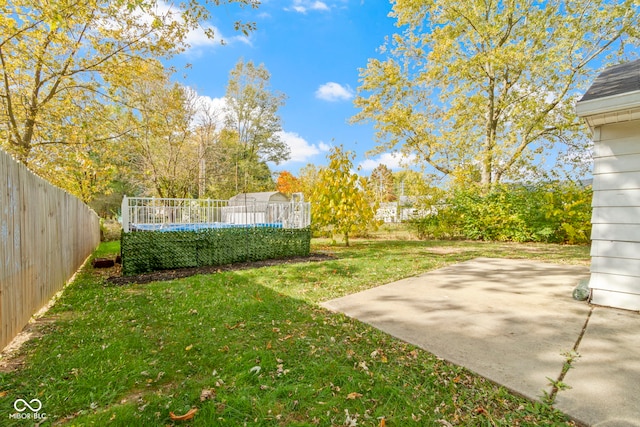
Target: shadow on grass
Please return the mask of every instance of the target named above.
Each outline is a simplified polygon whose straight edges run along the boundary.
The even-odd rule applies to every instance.
[[[189,425],[342,425],[349,419],[358,419],[358,425],[378,426],[383,416],[388,426],[413,424],[436,425],[440,420],[467,425],[532,425],[537,423],[562,425],[563,416],[548,408],[512,395],[500,387],[362,323],[319,308],[314,302],[379,284],[449,261],[450,255],[428,255],[429,245],[419,241],[358,243],[348,251],[334,250],[335,259],[316,263],[281,265],[121,287],[104,286],[104,280],[88,267],[65,292],[47,316],[57,321],[48,324],[41,337],[22,348],[25,363],[21,370],[0,374],[0,412],[11,425],[23,425],[23,421],[8,419],[16,399],[39,399],[50,421],[80,425],[171,425],[170,412],[180,414],[197,407],[198,412]],[[457,253],[455,257],[473,256],[473,253]],[[203,399],[203,390],[213,391]]]

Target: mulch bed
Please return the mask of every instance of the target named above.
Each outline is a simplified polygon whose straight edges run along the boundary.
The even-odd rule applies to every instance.
[[[315,253],[305,257],[301,256],[279,259],[274,259],[251,262],[246,262],[217,266],[209,266],[157,271],[138,275],[128,276],[111,276],[106,279],[106,283],[118,286],[130,284],[134,283],[139,284],[144,284],[157,281],[165,281],[183,278],[201,274],[213,274],[225,271],[233,271],[250,269],[285,264],[313,262],[320,262],[334,259],[333,255],[319,253]]]

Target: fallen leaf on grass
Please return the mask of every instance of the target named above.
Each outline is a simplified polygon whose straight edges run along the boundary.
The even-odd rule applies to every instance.
[[[171,420],[178,421],[183,421],[192,419],[195,415],[198,410],[197,408],[192,408],[186,413],[182,415],[176,415],[172,412],[169,413]]]
[[[203,402],[206,400],[212,400],[216,397],[216,393],[214,389],[202,389],[200,397],[200,401]]]
[[[0,398],[5,397],[8,393],[8,391],[4,391],[0,392]]]
[[[351,392],[353,393],[349,393],[346,397],[346,399],[350,400],[354,400],[358,398],[362,397],[362,394],[361,394],[357,392]]]
[[[192,343],[191,345],[187,346],[185,349],[185,351],[190,351],[193,347]]]
[[[372,359],[376,359],[379,355],[381,363],[387,363],[388,361],[387,357],[384,353],[383,351],[378,349],[379,350],[374,350],[370,355]]]
[[[225,324],[225,327],[230,330],[233,330],[237,328],[241,328],[241,329],[245,327],[245,323],[243,322],[239,322],[232,326]]]
[[[489,415],[486,409],[482,407],[478,407],[473,411],[477,414]]]

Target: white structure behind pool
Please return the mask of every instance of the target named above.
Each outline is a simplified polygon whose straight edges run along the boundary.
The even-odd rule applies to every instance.
[[[124,197],[121,205],[123,232],[140,231],[180,231],[237,227],[270,227],[292,229],[306,228],[311,224],[310,203],[304,201],[302,194],[296,193],[290,199],[284,194],[277,192],[263,192],[259,193],[243,193],[235,196],[228,200],[198,199],[180,199],[137,197]]]

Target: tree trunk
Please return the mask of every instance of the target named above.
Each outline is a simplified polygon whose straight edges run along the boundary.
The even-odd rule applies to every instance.
[[[490,188],[493,182],[492,177],[492,172],[494,160],[494,150],[495,146],[497,122],[495,118],[495,80],[491,77],[489,77],[487,92],[488,94],[488,101],[487,110],[485,118],[485,136],[484,151],[482,155],[481,178],[481,183],[483,187]],[[487,73],[491,73],[491,65],[486,65]]]
[[[204,142],[200,141],[198,153],[199,157],[198,180],[198,197],[203,198],[205,194],[206,188],[206,166],[205,151]]]

